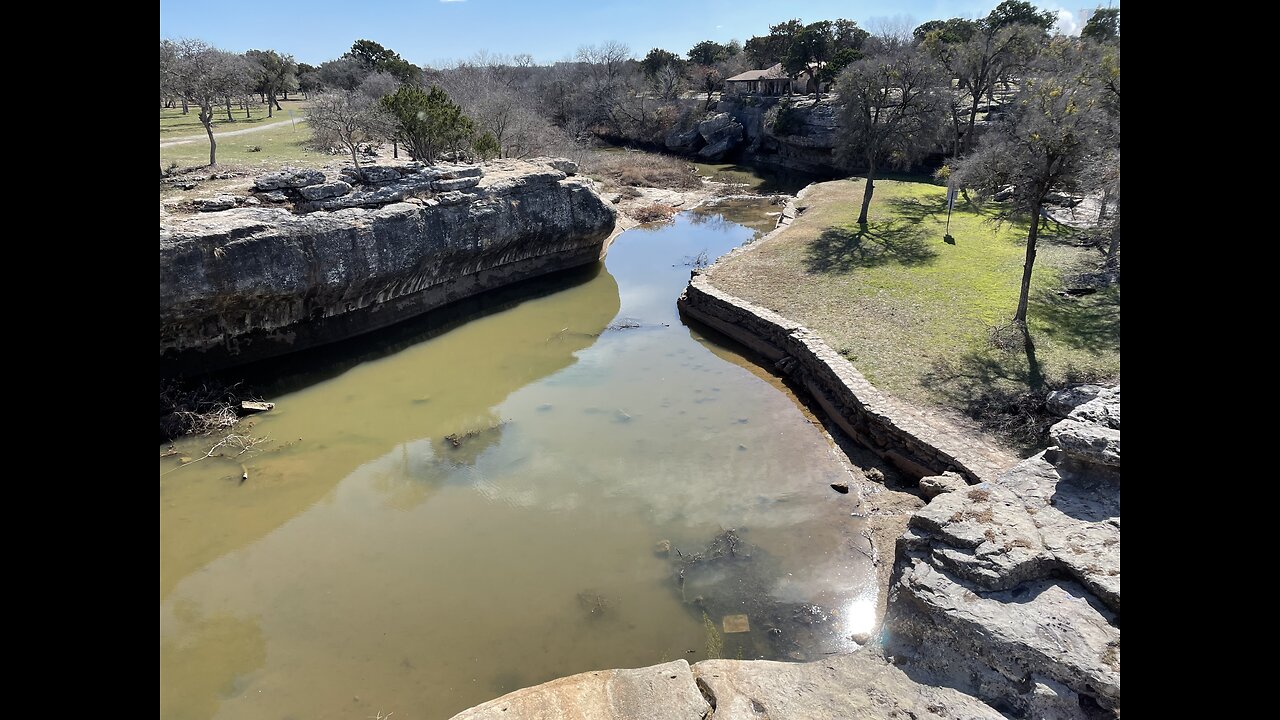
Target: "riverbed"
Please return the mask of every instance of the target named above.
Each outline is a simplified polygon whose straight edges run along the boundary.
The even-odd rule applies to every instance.
[[[855,648],[849,637],[873,626],[876,590],[854,494],[840,495],[830,485],[849,481],[848,463],[814,418],[780,381],[724,343],[682,323],[674,303],[693,268],[761,235],[779,208],[766,202],[737,200],[679,214],[669,223],[633,229],[616,238],[603,265],[514,290],[442,328],[409,325],[273,364],[271,380],[260,386],[277,406],[243,431],[266,440],[245,456],[181,463],[201,456],[217,438],[186,438],[160,464],[161,718],[354,718],[396,712],[396,717],[441,718],[509,691],[572,673],[711,656],[803,660]]]

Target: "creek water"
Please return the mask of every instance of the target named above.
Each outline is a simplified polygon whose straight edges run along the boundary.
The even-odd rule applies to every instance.
[[[843,457],[797,399],[774,377],[678,317],[674,303],[700,253],[713,259],[771,226],[776,205],[743,201],[680,214],[669,224],[628,230],[615,241],[603,266],[516,290],[495,306],[441,331],[405,327],[278,363],[265,390],[277,407],[244,431],[270,440],[244,456],[183,463],[178,456],[160,458],[160,709],[162,718],[362,718],[394,712],[396,718],[442,718],[509,691],[577,672],[713,656],[799,660],[856,647],[848,638],[874,623],[875,583],[856,516],[856,494],[839,495],[829,485],[849,478]],[[213,442],[205,437],[177,442],[177,453],[199,459]]]

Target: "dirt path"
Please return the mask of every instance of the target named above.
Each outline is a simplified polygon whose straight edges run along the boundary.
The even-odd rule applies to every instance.
[[[292,122],[302,121],[306,118],[295,118],[244,129],[220,133],[215,133],[215,139],[246,134],[279,127]],[[164,148],[197,141],[207,141],[207,134],[199,134],[166,140],[159,143],[159,148]]]

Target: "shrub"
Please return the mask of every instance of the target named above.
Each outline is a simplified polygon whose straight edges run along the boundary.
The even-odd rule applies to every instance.
[[[247,148],[248,152],[261,152],[263,148],[259,145],[252,145]]]
[[[475,153],[483,160],[488,160],[498,156],[502,150],[494,134],[486,131],[475,138],[472,143],[472,147]]]
[[[638,208],[631,213],[636,219],[643,223],[664,221],[672,217],[676,212],[675,208],[658,203],[648,205]]]
[[[786,136],[793,135],[801,131],[803,126],[803,119],[801,111],[787,104],[782,104],[767,113],[766,119],[772,128],[773,134],[780,136]]]

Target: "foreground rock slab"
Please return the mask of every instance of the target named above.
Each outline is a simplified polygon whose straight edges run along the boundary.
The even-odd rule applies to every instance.
[[[578,674],[514,692],[454,715],[453,720],[700,720],[711,716],[712,708],[697,687],[689,665],[684,659],[663,664],[637,669],[608,670]]]
[[[940,720],[1001,719],[1001,714],[976,699],[952,689],[930,686],[917,682],[874,651],[866,650],[809,664],[762,661],[710,660],[697,663],[693,668],[695,676],[714,705],[714,720],[812,720],[820,718],[858,718],[868,720],[898,718],[936,718]]]

